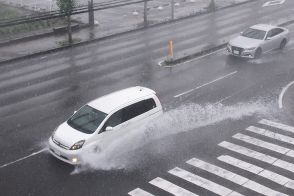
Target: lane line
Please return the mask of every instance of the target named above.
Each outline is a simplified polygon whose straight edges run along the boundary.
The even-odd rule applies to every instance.
[[[287,194],[284,194],[269,188],[265,186],[250,180],[250,179],[244,177],[232,172],[222,168],[214,165],[195,158],[190,159],[192,160],[187,161],[187,163],[193,166],[201,169],[223,178],[230,181],[247,188],[264,195],[270,196],[285,195]]]
[[[170,193],[176,196],[198,196],[198,195],[191,192],[176,185],[170,182],[159,177],[157,177],[149,182],[149,183]]]
[[[151,194],[148,192],[139,188],[137,188],[133,190],[128,193],[129,195],[134,196],[153,196],[155,195]]]
[[[227,155],[222,155],[217,158],[217,159],[221,161],[231,165],[250,172],[258,175],[263,177],[276,183],[284,186],[288,188],[294,189],[294,181],[291,179],[276,173],[257,166]]]
[[[267,155],[264,154],[247,148],[242,146],[237,145],[229,142],[224,141],[219,144],[218,145],[229,150],[233,151],[251,158],[253,158],[269,164],[279,167],[283,169],[291,172],[294,173],[294,164],[289,162],[278,159],[278,158]]]
[[[227,78],[228,77],[237,73],[239,71],[236,71],[232,72],[223,76],[220,77],[216,79],[204,84],[197,87],[184,92],[174,96],[174,98],[177,98],[181,96],[189,93],[196,90],[211,84],[223,79]]]
[[[286,154],[290,152],[291,150],[291,149],[280,146],[269,142],[266,142],[262,140],[239,133],[238,133],[233,136],[232,137],[236,139],[240,140],[247,143],[253,144],[253,145],[267,149],[281,154]]]
[[[39,154],[43,152],[48,150],[49,149],[45,148],[41,150],[33,153],[29,155],[16,160],[0,166],[0,170],[1,169],[3,168],[11,165],[26,159]]]
[[[288,132],[294,133],[294,127],[280,123],[274,122],[269,120],[263,119],[258,122],[261,124],[262,124],[277,128]]]
[[[291,82],[284,87],[281,92],[278,99],[278,104],[280,109],[284,108],[283,107],[283,97],[286,92],[290,86],[292,86],[294,83],[294,81]]]
[[[180,178],[192,183],[200,187],[207,189],[207,190],[222,196],[226,196],[232,193],[233,192],[232,190],[208,180],[197,175],[191,173],[187,171],[177,167],[167,172],[169,173]]]

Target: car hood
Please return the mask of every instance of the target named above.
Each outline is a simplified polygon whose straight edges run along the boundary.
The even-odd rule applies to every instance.
[[[249,38],[243,36],[239,36],[235,38],[231,40],[230,40],[229,44],[232,46],[234,46],[242,48],[247,48],[258,47],[263,41],[264,40],[260,40]]]
[[[54,139],[64,145],[70,148],[73,145],[77,142],[81,140],[87,140],[93,134],[86,134],[79,131],[71,127],[66,123],[68,122],[64,122],[57,128],[53,136]]]

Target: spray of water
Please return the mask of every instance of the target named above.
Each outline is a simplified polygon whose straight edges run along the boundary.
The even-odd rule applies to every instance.
[[[132,130],[125,135],[119,138],[116,138],[114,142],[107,148],[98,153],[87,153],[83,155],[84,164],[73,171],[73,174],[79,173],[85,171],[100,170],[127,169],[138,168],[144,160],[144,155],[136,154],[136,149],[144,148],[144,145],[152,141],[171,135],[187,131],[196,131],[198,128],[214,124],[228,119],[235,120],[241,119],[242,117],[249,116],[254,114],[263,115],[268,113],[269,108],[272,108],[272,103],[266,103],[263,101],[255,101],[257,102],[245,103],[241,103],[231,106],[225,106],[221,104],[207,104],[203,106],[196,104],[187,104],[166,112],[159,118],[134,130]]]

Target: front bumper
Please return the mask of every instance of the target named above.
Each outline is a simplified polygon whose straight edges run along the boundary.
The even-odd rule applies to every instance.
[[[228,47],[226,47],[226,50],[228,54],[234,56],[238,57],[247,58],[253,59],[255,54],[255,50],[243,50],[245,49],[241,50],[235,50]]]
[[[65,149],[59,146],[53,142],[52,137],[50,137],[49,140],[49,151],[52,155],[60,160],[70,164],[73,165],[77,165],[81,164],[81,158],[80,153],[81,155],[81,149],[77,150],[71,150]]]

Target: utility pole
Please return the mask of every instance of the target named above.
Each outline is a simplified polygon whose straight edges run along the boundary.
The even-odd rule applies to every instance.
[[[88,11],[89,19],[89,24],[92,28],[94,25],[94,15],[93,4],[93,0],[89,1],[88,2],[88,7],[89,13]]]
[[[174,7],[175,3],[174,0],[171,0],[171,20],[174,20]]]
[[[148,26],[147,13],[147,0],[144,0],[144,27],[147,27]]]

